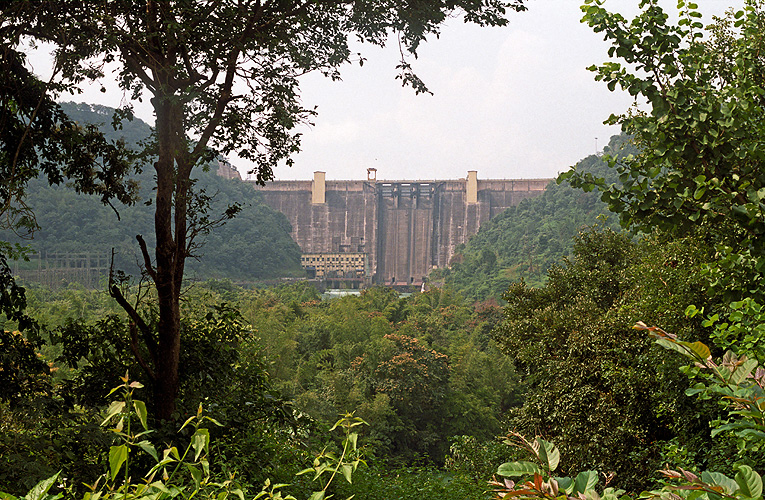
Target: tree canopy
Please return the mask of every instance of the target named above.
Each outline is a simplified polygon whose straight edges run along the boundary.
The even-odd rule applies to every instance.
[[[609,53],[617,59],[592,68],[597,79],[606,82],[611,90],[621,87],[632,95],[647,102],[647,107],[639,105],[626,114],[610,116],[609,123],[620,124],[624,131],[633,135],[641,153],[621,161],[612,161],[622,183],[617,185],[575,169],[560,177],[587,189],[599,188],[610,210],[619,213],[623,224],[648,232],[658,229],[668,234],[681,235],[703,230],[722,257],[712,275],[720,289],[762,295],[762,272],[765,267],[765,179],[763,172],[765,129],[765,71],[762,1],[748,0],[743,9],[718,19],[705,30],[698,7],[693,2],[680,2],[680,18],[676,25],[656,1],[646,2],[642,13],[631,21],[600,6],[599,2],[588,0],[583,8],[586,22],[612,44]]]

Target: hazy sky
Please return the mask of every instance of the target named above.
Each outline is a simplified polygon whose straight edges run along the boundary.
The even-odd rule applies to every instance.
[[[378,179],[445,179],[465,177],[467,170],[477,170],[479,178],[550,178],[605,145],[619,129],[601,124],[611,114],[626,111],[632,100],[621,91],[610,93],[604,84],[596,82],[586,67],[607,60],[607,44],[580,21],[582,16],[578,0],[529,0],[527,12],[511,13],[508,28],[480,28],[452,18],[443,29],[440,39],[430,40],[419,49],[419,58],[412,61],[415,71],[435,95],[415,95],[411,88],[404,88],[395,80],[398,48],[358,47],[366,59],[363,67],[349,66],[342,69],[343,81],[333,82],[319,75],[309,75],[302,80],[303,104],[319,107],[314,126],[303,128],[303,151],[295,157],[295,166],[278,168],[277,179],[310,179],[314,170],[325,171],[328,179],[365,179],[367,167],[378,168]],[[105,95],[92,86],[74,100],[119,106],[122,95],[112,84]],[[740,6],[744,0],[698,0],[707,21],[730,6]],[[625,13],[635,12],[638,0],[608,0],[605,7]],[[150,107],[136,107],[138,116],[153,123]],[[248,169],[247,163],[232,157],[231,161],[242,173]],[[673,0],[667,1],[669,9],[677,3]]]

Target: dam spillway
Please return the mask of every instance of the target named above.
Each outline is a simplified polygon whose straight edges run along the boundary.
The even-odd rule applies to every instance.
[[[343,269],[341,262],[359,261],[358,256],[363,256],[366,277],[371,284],[420,285],[433,268],[447,266],[457,247],[477,232],[480,226],[501,212],[525,199],[540,195],[552,179],[477,179],[477,171],[469,171],[466,179],[450,180],[377,180],[372,171],[366,180],[325,180],[325,172],[315,172],[313,181],[272,181],[254,188],[262,193],[263,201],[272,208],[284,214],[292,225],[292,236],[305,256],[304,261],[320,262],[337,270]]]

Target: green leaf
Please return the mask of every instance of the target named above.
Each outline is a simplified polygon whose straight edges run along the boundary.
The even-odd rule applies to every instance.
[[[101,424],[102,425],[106,424],[112,418],[116,415],[120,414],[124,409],[125,405],[125,401],[113,401],[107,409],[106,414]]]
[[[170,491],[165,485],[162,481],[156,481],[152,483],[151,482],[151,486],[163,492],[164,493],[168,494],[172,493]]]
[[[150,455],[157,461],[159,460],[157,451],[153,444],[146,440],[145,440],[138,443],[137,444],[140,448]]]
[[[50,477],[39,482],[34,486],[24,498],[24,500],[42,500],[48,497],[48,492],[55,483],[60,475],[60,470],[59,472]],[[58,495],[54,498],[58,498],[62,495]]]
[[[209,433],[208,429],[202,428],[198,428],[192,438],[192,446],[195,451],[195,455],[194,459],[195,461],[199,459],[199,457],[203,451],[207,451],[210,439]]]
[[[682,345],[689,348],[693,353],[701,359],[705,360],[711,355],[710,350],[704,343],[697,341],[692,343],[686,342],[681,342]]]
[[[540,467],[535,463],[524,461],[519,461],[517,462],[508,462],[499,466],[497,472],[500,475],[507,477],[513,477],[526,475],[541,474],[542,472]]]
[[[705,360],[710,356],[710,351],[708,347],[701,342],[690,342],[678,341],[662,337],[657,339],[656,343],[668,349],[676,351],[691,359],[698,360],[698,359]]]
[[[576,476],[574,487],[572,494],[575,495],[578,493],[584,493],[593,488],[597,485],[598,481],[598,473],[595,471],[583,471]]]
[[[755,359],[748,359],[740,365],[735,368],[731,374],[730,382],[733,384],[738,384],[745,380],[756,367],[757,367],[758,363]]]
[[[744,496],[751,498],[759,498],[762,494],[763,488],[763,484],[761,476],[749,466],[745,465],[740,465],[735,480],[739,487],[739,493]]]
[[[667,349],[676,351],[687,357],[695,358],[691,355],[689,351],[683,347],[677,342],[666,338],[658,338],[655,342],[659,345]]]
[[[349,434],[347,439],[348,441],[351,445],[353,450],[357,450],[357,445],[358,433],[352,433],[350,434]]]
[[[142,425],[145,430],[149,430],[147,417],[148,417],[147,409],[145,404],[143,401],[135,400],[133,402],[136,413]]]
[[[348,464],[344,464],[341,469],[343,475],[348,482],[352,484],[352,476],[353,468],[352,466]]]
[[[111,446],[109,454],[109,462],[111,475],[111,479],[114,480],[122,465],[127,459],[128,455],[128,449],[126,445],[122,445],[118,446]]]
[[[703,481],[709,484],[721,486],[726,494],[731,495],[738,489],[738,484],[733,480],[721,473],[715,472],[708,472],[704,471],[701,475],[702,481]]]
[[[322,491],[317,491],[313,492],[309,498],[309,500],[323,500],[325,497],[325,493],[322,489]]]
[[[539,446],[539,457],[550,472],[553,472],[557,467],[559,463],[560,457],[559,451],[555,445],[538,437],[536,439]]]
[[[182,430],[193,421],[197,417],[194,415],[192,415],[184,422],[180,429],[181,430]]]
[[[557,477],[553,478],[557,481],[560,492],[561,491],[565,491],[568,495],[572,493],[574,485],[575,484],[573,478],[569,477]]]
[[[200,484],[202,480],[202,474],[200,470],[196,467],[191,464],[185,464],[189,472],[193,479],[197,489],[200,489]]]

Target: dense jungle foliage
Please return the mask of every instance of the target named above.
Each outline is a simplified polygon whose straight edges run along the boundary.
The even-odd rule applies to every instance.
[[[471,307],[453,293],[436,289],[403,299],[390,289],[374,288],[357,295],[322,302],[315,289],[301,284],[262,290],[242,290],[223,280],[193,286],[184,298],[184,343],[180,417],[194,414],[199,403],[224,427],[209,430],[216,443],[215,453],[241,482],[256,487],[268,478],[287,483],[323,444],[327,430],[341,414],[352,413],[368,422],[359,432],[359,442],[371,466],[357,472],[356,486],[370,489],[368,498],[386,498],[380,481],[394,480],[404,492],[427,486],[421,474],[441,476],[440,486],[430,484],[434,495],[445,487],[462,489],[466,499],[483,491],[483,482],[461,472],[441,470],[455,435],[489,443],[503,431],[503,414],[521,401],[512,361],[502,357],[490,335],[492,327],[501,319],[501,309],[495,302]],[[52,292],[39,288],[28,288],[28,312],[49,327],[41,364],[37,358],[14,378],[17,390],[8,396],[4,409],[7,425],[0,448],[3,465],[0,483],[19,485],[11,491],[20,493],[61,468],[73,487],[95,480],[94,472],[103,465],[103,449],[110,436],[88,420],[110,401],[106,396],[117,375],[129,370],[131,379],[148,385],[130,351],[130,327],[106,293],[73,288]],[[66,454],[46,454],[51,438]],[[163,440],[174,434],[158,422]],[[151,416],[152,401],[142,394]]]
[[[216,175],[217,163],[213,162],[209,170],[199,170],[195,186],[199,194],[211,198],[206,202],[201,198],[196,210],[207,208],[210,220],[216,220],[230,205],[239,204],[242,208],[235,218],[205,236],[203,246],[196,251],[195,259],[189,259],[189,277],[199,279],[228,278],[243,282],[302,274],[299,263],[300,250],[290,237],[291,228],[285,217],[260,201],[259,195],[248,183],[224,179]],[[137,263],[141,261],[135,236],[142,234],[150,247],[154,245],[153,210],[151,203],[152,171],[145,170],[134,177],[140,187],[138,203],[132,206],[119,205],[113,210],[101,204],[98,197],[80,195],[67,185],[51,186],[43,178],[31,180],[27,188],[26,203],[33,212],[40,227],[29,241],[3,236],[8,241],[27,242],[42,255],[60,252],[91,252],[108,255],[113,247],[116,251],[115,265],[133,276],[138,273]],[[78,124],[96,124],[108,140],[123,139],[128,147],[136,147],[150,137],[150,127],[138,118],[123,122],[121,129],[115,131],[112,126],[113,109],[104,106],[79,103],[62,103],[63,110]]]

